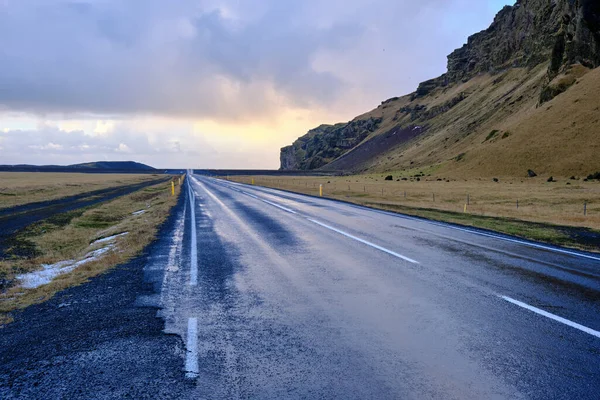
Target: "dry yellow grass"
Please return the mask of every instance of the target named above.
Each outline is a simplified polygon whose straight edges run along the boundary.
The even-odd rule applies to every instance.
[[[396,147],[380,149],[378,155],[366,161],[357,162],[353,167],[354,171],[373,172],[400,171],[416,167],[423,168],[435,167],[440,174],[458,179],[505,177],[525,177],[529,168],[541,175],[548,176],[588,175],[600,171],[600,88],[600,68],[590,70],[580,65],[573,65],[568,71],[556,78],[557,84],[574,84],[567,90],[550,101],[539,105],[540,96],[547,74],[547,65],[540,65],[533,69],[515,68],[493,75],[481,74],[465,82],[454,83],[447,87],[441,87],[422,97],[404,96],[384,104],[355,119],[382,118],[381,125],[362,143],[367,145],[372,137],[386,133],[396,126],[408,127],[414,125],[426,126],[425,134]],[[434,117],[426,118],[407,110],[424,107],[430,111],[455,99],[462,94],[465,98],[445,112],[433,113]],[[487,139],[492,131],[498,131],[497,136]],[[337,169],[335,160],[327,169]]]
[[[74,173],[44,173],[22,172],[0,172],[0,208],[9,207],[33,202],[50,200],[96,190],[132,184],[149,180],[156,179],[157,175],[147,174],[96,174]]]
[[[176,204],[180,189],[176,181],[176,196],[171,196],[171,183],[166,182],[151,186],[86,211],[81,215],[74,218],[65,226],[55,226],[45,221],[30,228],[27,235],[24,239],[32,241],[41,255],[31,259],[0,260],[0,275],[14,283],[0,297],[0,324],[10,322],[10,311],[49,299],[57,292],[71,286],[78,285],[107,270],[134,257],[148,244],[153,240],[160,225],[169,215],[172,207]],[[91,250],[100,246],[89,246],[95,240],[123,232],[129,232],[126,236],[118,237],[116,244],[116,251],[109,251],[98,260],[85,264],[69,273],[59,276],[49,283],[34,289],[24,289],[18,285],[18,281],[14,279],[16,275],[40,269],[41,264],[50,264],[65,260],[79,259]],[[132,213],[144,209],[144,214],[134,215]]]
[[[418,210],[437,210],[463,214],[468,195],[467,216],[496,217],[537,223],[586,228],[600,230],[600,183],[564,178],[554,178],[558,181],[550,183],[541,178],[517,179],[501,179],[498,183],[488,179],[463,181],[453,180],[448,182],[425,176],[419,177],[420,181],[405,176],[408,180],[403,182],[401,175],[395,175],[393,181],[384,181],[386,174],[329,177],[295,177],[259,176],[254,177],[256,185],[276,188],[313,195],[319,195],[319,184],[323,185],[324,196],[364,205],[397,210],[401,206],[403,212],[415,214]],[[252,177],[241,176],[229,178],[239,182],[250,183]],[[584,203],[587,203],[587,215],[584,216]],[[477,227],[477,223],[466,222]]]

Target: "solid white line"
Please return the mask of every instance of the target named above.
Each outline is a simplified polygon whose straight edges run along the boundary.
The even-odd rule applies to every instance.
[[[309,218],[306,218],[310,221],[316,224],[355,240],[372,247],[391,255],[414,264],[419,264],[419,262],[395,252],[392,251],[365,240],[352,235],[320,222]]]
[[[191,317],[188,318],[187,337],[186,356],[185,367],[186,377],[192,379],[197,378],[199,374],[198,355],[198,323],[197,318]]]
[[[193,286],[197,285],[198,266],[197,247],[196,218],[195,220],[194,192],[191,186],[191,179],[188,183],[190,203],[191,217],[191,232],[190,247],[191,251],[190,258],[190,279],[189,284]]]
[[[505,237],[497,235],[485,233],[463,228],[456,227],[438,223],[434,224],[436,225],[446,227],[470,233],[502,240],[516,243],[531,247],[542,249],[565,254],[586,258],[598,261],[600,261],[600,257],[597,257],[576,252],[562,249],[519,240]]]
[[[600,332],[584,326],[574,322],[561,317],[550,313],[517,300],[511,298],[506,296],[499,296],[506,301],[531,311],[535,313],[546,317],[569,326],[589,334],[598,338],[600,338]]]
[[[425,222],[434,225],[457,230],[473,234],[492,238],[536,248],[555,252],[593,260],[600,261],[600,257],[590,255],[568,250],[520,240],[493,234],[477,231],[448,224],[423,218],[416,218],[406,214],[396,213],[383,210],[379,210],[357,204],[345,203],[345,205],[367,211],[372,211],[390,216],[409,219],[419,222]],[[263,187],[264,191],[271,192],[275,195],[281,190],[271,188],[267,188]],[[290,192],[293,194],[304,197],[309,197],[304,195],[294,192]],[[331,201],[331,199],[315,198],[315,200],[324,200]],[[243,184],[237,184],[241,186]],[[315,196],[309,196],[312,198]]]

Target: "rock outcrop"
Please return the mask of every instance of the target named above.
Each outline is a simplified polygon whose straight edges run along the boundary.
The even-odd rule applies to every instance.
[[[518,0],[514,6],[505,6],[496,16],[489,28],[469,37],[466,44],[449,55],[447,72],[441,76],[421,83],[415,92],[405,97],[388,99],[378,107],[379,113],[371,112],[371,116],[385,114],[386,109],[398,107],[391,121],[355,120],[347,124],[322,125],[299,139],[291,146],[283,148],[281,154],[281,169],[309,169],[320,168],[383,133],[412,126],[425,126],[430,134],[445,127],[440,125],[451,121],[459,121],[462,117],[450,116],[456,109],[460,109],[472,93],[458,93],[441,104],[431,99],[433,93],[439,94],[452,87],[456,87],[471,81],[476,76],[486,75],[499,76],[493,85],[499,85],[509,71],[520,69],[531,71],[531,77],[538,80],[529,86],[535,90],[538,105],[551,100],[566,90],[591,69],[600,66],[600,0]],[[474,120],[466,122],[460,132],[467,134],[486,124],[492,116],[518,112],[518,106],[531,93],[524,93],[509,102],[511,95],[507,94],[505,106],[495,102],[493,110],[479,110],[481,116]],[[538,77],[542,67],[547,72],[543,78]]]
[[[301,137],[290,146],[285,147],[281,149],[280,159],[281,165],[280,169],[285,170],[309,170],[319,168],[325,165],[344,154],[348,150],[356,146],[377,129],[381,119],[371,118],[365,119],[358,119],[345,123],[341,123],[333,125],[323,125],[311,130],[305,135]]]

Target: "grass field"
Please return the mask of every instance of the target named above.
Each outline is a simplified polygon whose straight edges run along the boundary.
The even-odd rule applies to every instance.
[[[180,188],[176,179],[176,196],[171,196],[171,182],[165,182],[148,187],[106,203],[61,214],[30,226],[18,234],[18,240],[33,247],[37,255],[31,258],[16,258],[0,261],[0,281],[4,282],[5,289],[0,294],[0,324],[11,321],[10,312],[48,299],[64,288],[81,284],[90,278],[135,256],[148,244],[153,240],[160,225],[169,215],[172,207],[176,204]],[[23,288],[16,276],[41,269],[42,264],[52,264],[66,260],[82,260],[92,251],[102,248],[106,244],[93,244],[94,241],[124,232],[128,233],[115,239],[114,248],[97,259],[56,278],[49,283],[32,289]],[[91,185],[107,185],[106,178],[91,176]],[[90,191],[83,182],[84,177],[78,184],[86,191]],[[129,176],[131,182],[142,178]]]
[[[583,241],[567,227],[576,227],[580,232],[600,233],[600,181],[585,182],[581,179],[557,178],[555,183],[541,178],[489,180],[451,181],[433,179],[426,176],[414,177],[421,174],[412,172],[412,177],[397,175],[390,181],[385,181],[386,174],[327,177],[293,177],[261,176],[253,177],[256,185],[281,189],[313,195],[319,195],[319,185],[323,185],[323,196],[359,204],[433,219],[489,229],[536,240],[600,252],[600,242],[590,243]],[[229,177],[237,182],[250,183],[252,178],[248,176]]]
[[[96,174],[74,173],[42,173],[20,172],[0,172],[0,209],[33,202],[52,200],[81,193],[113,187],[132,184],[149,180],[156,179],[158,175],[146,174]]]

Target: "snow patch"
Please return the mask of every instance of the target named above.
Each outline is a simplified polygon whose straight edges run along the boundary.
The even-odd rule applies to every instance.
[[[124,236],[128,234],[130,232],[124,232],[119,234],[118,234],[103,238],[97,240],[91,243],[90,245],[93,245],[108,242],[116,239],[116,238]]]
[[[136,211],[131,214],[135,216],[137,215],[140,215],[146,213],[146,210],[142,209],[143,210]]]
[[[17,279],[21,281],[21,287],[29,289],[35,288],[49,283],[56,277],[70,272],[79,267],[86,264],[97,260],[104,254],[111,250],[115,247],[112,243],[107,246],[90,252],[81,260],[68,260],[62,261],[52,264],[42,264],[42,269],[25,274],[17,275]]]

